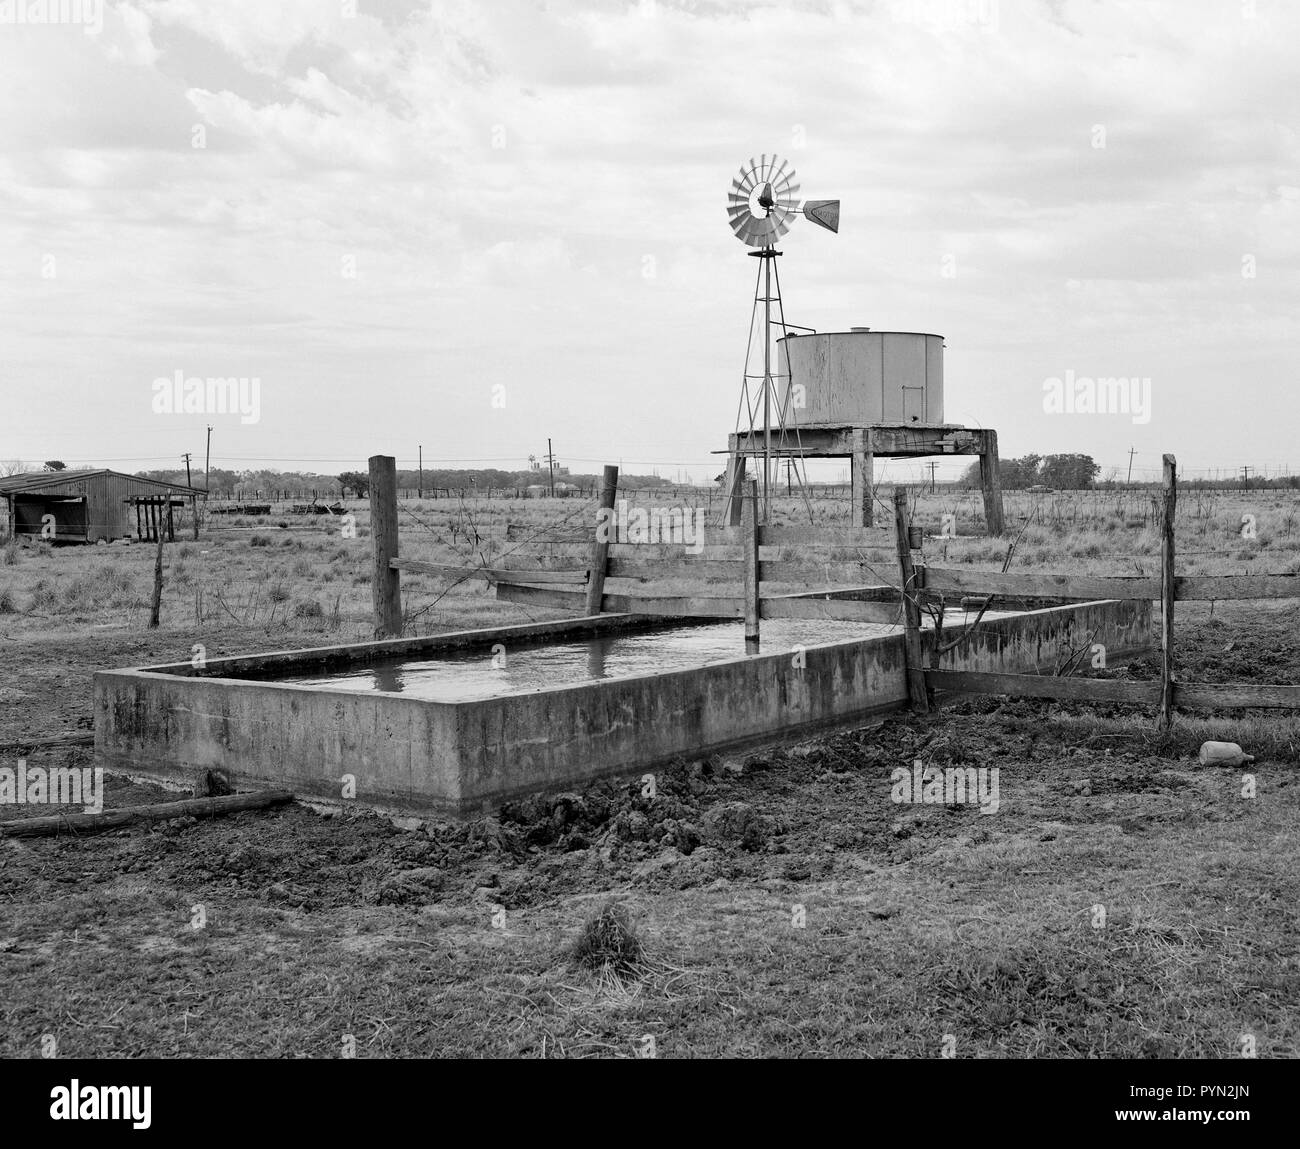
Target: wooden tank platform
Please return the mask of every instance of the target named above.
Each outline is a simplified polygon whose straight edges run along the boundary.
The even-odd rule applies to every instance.
[[[801,425],[784,431],[784,444],[772,447],[773,458],[851,458],[853,525],[873,526],[873,466],[875,457],[903,457],[953,455],[978,455],[986,521],[989,535],[1002,535],[1004,528],[1003,504],[998,465],[997,431],[990,429],[973,429],[953,424],[910,423],[853,423]],[[743,477],[743,459],[764,454],[764,430],[758,427],[752,432],[739,432],[729,435],[726,489],[728,497],[728,521],[731,526],[740,523],[741,506],[739,478]],[[771,432],[774,442],[779,433],[774,427]]]

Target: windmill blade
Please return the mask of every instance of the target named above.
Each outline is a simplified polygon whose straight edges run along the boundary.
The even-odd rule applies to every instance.
[[[791,211],[796,209],[798,204],[799,185],[795,184],[787,188],[783,188],[776,193],[776,198],[784,205],[788,205]]]
[[[803,213],[806,218],[822,227],[835,233],[839,232],[840,200],[810,200],[805,202],[803,209]]]
[[[802,200],[795,170],[789,161],[774,153],[762,153],[742,164],[730,187],[727,208],[728,222],[736,237],[750,247],[759,248],[772,245],[789,231],[797,215],[801,214],[819,226],[836,233],[839,229],[839,200]],[[762,189],[758,207],[754,207],[754,192]]]

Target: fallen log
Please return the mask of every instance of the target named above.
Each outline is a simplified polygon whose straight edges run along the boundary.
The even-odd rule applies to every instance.
[[[66,746],[93,745],[95,736],[93,731],[86,731],[41,738],[35,737],[0,743],[0,753],[13,753],[21,751]]]
[[[49,836],[63,832],[91,834],[135,824],[162,821],[188,816],[197,818],[210,817],[285,803],[293,799],[291,791],[270,790],[225,796],[188,799],[174,802],[107,810],[97,813],[66,814],[0,821],[0,836],[17,837]]]

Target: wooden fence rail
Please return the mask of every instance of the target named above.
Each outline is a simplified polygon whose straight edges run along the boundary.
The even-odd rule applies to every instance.
[[[1300,710],[1300,686],[1180,682],[1175,671],[1173,616],[1175,602],[1300,598],[1300,575],[1176,576],[1173,530],[1177,480],[1174,457],[1167,455],[1161,513],[1161,576],[1101,576],[1046,572],[999,572],[928,566],[913,560],[908,490],[896,487],[894,532],[868,528],[832,529],[760,526],[754,513],[743,515],[741,527],[711,527],[691,542],[633,542],[617,516],[618,468],[605,468],[597,525],[531,532],[508,526],[508,538],[545,545],[551,553],[539,557],[503,556],[492,565],[475,567],[402,558],[397,554],[396,495],[392,458],[377,456],[371,460],[371,500],[376,580],[376,637],[401,635],[400,572],[489,581],[500,600],[591,613],[614,612],[677,618],[744,619],[748,649],[752,649],[763,619],[827,619],[903,626],[910,705],[925,712],[933,690],[1156,706],[1158,725],[1168,727],[1175,711],[1251,707]],[[943,670],[923,664],[922,611],[956,598],[964,609],[1037,609],[1066,601],[1147,600],[1161,602],[1161,675],[1149,681]],[[740,590],[740,594],[655,594],[652,585],[628,594],[607,588],[608,578],[648,583],[658,580],[720,580]],[[776,595],[770,588],[793,582],[825,588]]]

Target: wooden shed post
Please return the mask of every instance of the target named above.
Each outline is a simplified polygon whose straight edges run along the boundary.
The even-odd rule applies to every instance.
[[[376,455],[369,458],[371,529],[373,548],[373,567],[372,596],[375,639],[400,637],[402,632],[402,614],[400,590],[400,572],[391,568],[391,560],[399,556],[398,513],[397,506],[395,457]]]
[[[1176,505],[1176,461],[1173,455],[1166,453],[1163,457],[1163,480],[1164,494],[1161,527],[1161,588],[1162,604],[1161,627],[1161,692],[1157,724],[1158,729],[1165,731],[1171,727],[1174,707],[1174,635],[1175,559],[1174,521]]]
[[[607,570],[609,546],[613,538],[615,518],[613,511],[616,499],[619,470],[616,466],[606,465],[604,469],[597,514],[597,524],[588,577],[585,614],[590,615],[600,614],[602,610],[604,584]]]

